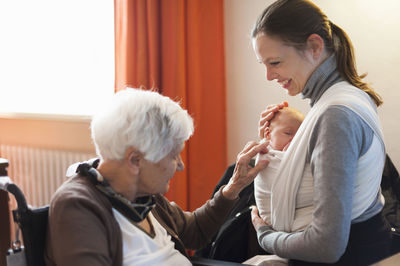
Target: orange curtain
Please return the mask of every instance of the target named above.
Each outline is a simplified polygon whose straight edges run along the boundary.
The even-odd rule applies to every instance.
[[[183,156],[186,167],[184,172],[177,173],[172,182],[167,197],[176,202],[184,209],[192,210],[201,205],[210,197],[212,191],[226,167],[225,67],[224,63],[223,0],[115,0],[116,42],[116,91],[121,90],[127,86],[134,87],[155,88],[164,95],[168,96],[175,100],[179,100],[192,116],[195,122],[195,134],[187,143]]]

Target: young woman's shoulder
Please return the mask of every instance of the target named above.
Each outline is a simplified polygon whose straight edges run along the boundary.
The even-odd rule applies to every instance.
[[[347,107],[342,105],[332,105],[322,112],[312,132],[310,142],[310,149],[312,150],[315,146],[320,145],[325,143],[330,146],[334,144],[339,147],[341,146],[346,149],[355,149],[360,152],[360,156],[366,152],[370,146],[372,142],[374,134],[373,131],[367,123],[356,113]]]

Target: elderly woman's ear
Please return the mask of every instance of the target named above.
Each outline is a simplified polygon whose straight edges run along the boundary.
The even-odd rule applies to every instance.
[[[139,174],[140,166],[140,160],[144,159],[143,158],[143,154],[133,147],[131,147],[127,149],[125,155],[125,160],[128,166],[128,167],[133,174]]]

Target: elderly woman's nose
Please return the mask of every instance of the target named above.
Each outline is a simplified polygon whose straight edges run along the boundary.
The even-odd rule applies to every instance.
[[[184,164],[180,155],[179,157],[176,171],[183,171],[184,169]]]

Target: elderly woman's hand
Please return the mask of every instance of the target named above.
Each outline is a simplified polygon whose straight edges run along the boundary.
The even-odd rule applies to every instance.
[[[260,139],[261,139],[265,138],[268,132],[269,121],[273,118],[276,112],[285,107],[288,107],[288,103],[285,101],[279,104],[268,105],[266,109],[261,113],[260,117],[258,131],[259,129],[259,135]]]
[[[249,164],[251,159],[259,153],[263,154],[268,152],[267,145],[268,147],[268,143],[248,142],[242,151],[238,154],[235,168],[232,176],[227,185],[223,188],[222,192],[225,197],[229,199],[236,199],[241,191],[243,189],[251,183],[259,172],[265,168],[268,165],[269,161],[265,160],[260,160],[253,168]]]
[[[252,223],[256,231],[262,226],[271,226],[271,224],[267,224],[263,219],[262,220],[258,213],[258,210],[256,206],[252,206],[251,217]]]

